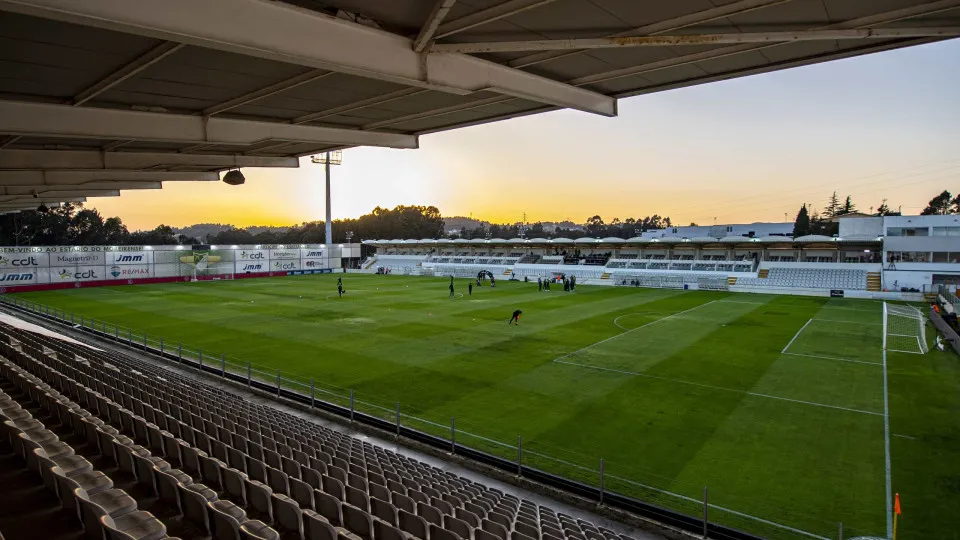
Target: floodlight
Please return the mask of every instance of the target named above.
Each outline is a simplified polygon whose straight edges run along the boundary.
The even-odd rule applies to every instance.
[[[245,177],[239,169],[231,169],[223,176],[222,181],[227,184],[233,186],[241,185],[245,183]]]
[[[311,162],[315,164],[332,165],[342,165],[342,151],[338,150],[333,151],[311,156]]]

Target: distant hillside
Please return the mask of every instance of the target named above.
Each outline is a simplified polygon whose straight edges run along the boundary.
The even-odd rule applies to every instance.
[[[489,228],[490,222],[478,220],[469,217],[457,216],[452,217],[444,217],[444,232],[449,233],[452,231],[459,231],[465,228],[471,229],[475,229],[481,226]]]
[[[192,237],[202,241],[219,233],[237,228],[233,225],[229,224],[211,223],[202,223],[180,228],[174,228],[174,232],[188,237]],[[292,227],[286,226],[282,227],[264,226],[252,226],[243,228],[254,235],[264,232],[271,232],[280,233],[287,232]]]

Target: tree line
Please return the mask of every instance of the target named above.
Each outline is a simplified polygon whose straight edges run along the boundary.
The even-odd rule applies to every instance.
[[[186,231],[208,230],[217,231],[200,237],[184,234],[167,225],[160,225],[151,230],[130,232],[119,217],[103,218],[96,209],[84,208],[82,204],[64,203],[45,212],[29,211],[0,215],[0,245],[28,246],[63,245],[161,245],[228,244],[291,244],[324,242],[325,221],[306,222],[290,227],[258,227],[240,228],[216,224],[188,227]],[[333,221],[333,243],[371,239],[450,238],[491,238],[614,237],[628,239],[647,231],[674,227],[671,218],[654,215],[640,218],[612,219],[608,224],[598,215],[591,216],[580,227],[565,222],[549,230],[541,221],[531,224],[495,224],[483,222],[472,228],[465,226],[455,233],[445,235],[445,222],[436,206],[400,205],[392,209],[377,207],[371,212],[356,218]],[[829,198],[822,212],[804,204],[797,213],[793,231],[795,237],[813,234],[832,236],[838,233],[837,217],[859,212],[850,195],[841,200],[835,191]],[[929,201],[921,215],[960,214],[960,193],[956,196],[945,190]],[[872,216],[899,215],[884,199]]]
[[[119,217],[111,217],[104,219],[96,209],[84,208],[82,204],[64,203],[60,206],[52,208],[45,212],[35,211],[27,211],[0,215],[0,245],[26,246],[77,245],[172,245],[197,243],[196,239],[176,234],[172,226],[160,225],[151,230],[130,232]]]
[[[805,204],[801,206],[795,219],[793,234],[794,238],[807,235],[814,235],[833,236],[838,234],[839,226],[836,218],[846,215],[860,213],[849,195],[841,202],[836,191],[829,197],[823,211],[818,211]],[[954,197],[948,190],[944,190],[928,202],[921,215],[943,215],[960,214],[960,193]],[[899,210],[893,211],[887,203],[887,199],[883,199],[875,212],[871,211],[866,215],[881,216],[901,215]]]

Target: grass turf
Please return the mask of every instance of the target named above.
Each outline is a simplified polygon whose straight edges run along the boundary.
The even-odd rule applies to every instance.
[[[334,275],[72,290],[18,295],[30,300],[133,329],[135,333],[204,348],[207,355],[263,366],[264,378],[278,370],[316,380],[322,396],[343,403],[354,388],[360,409],[392,420],[399,400],[405,424],[448,437],[451,418],[456,417],[457,441],[515,460],[517,437],[523,437],[524,462],[596,485],[600,458],[605,460],[606,488],[698,515],[704,486],[709,487],[712,520],[772,538],[797,538],[805,536],[723,509],[727,509],[833,539],[842,520],[846,537],[886,534],[887,520],[881,306],[874,301],[582,286],[574,293],[537,291],[536,285],[503,281],[466,295],[466,280],[457,280],[457,298],[448,298],[447,279],[388,276],[346,275],[346,296],[337,298]],[[900,538],[959,538],[950,510],[960,504],[960,369],[955,355],[889,353],[888,361],[893,490],[901,494],[904,507]],[[522,308],[521,326],[506,325],[514,308]]]

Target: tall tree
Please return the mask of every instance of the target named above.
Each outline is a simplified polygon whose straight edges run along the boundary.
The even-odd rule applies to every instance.
[[[890,209],[887,204],[887,199],[883,199],[881,205],[877,209],[876,216],[886,216],[891,213]]]
[[[960,214],[960,193],[958,193],[958,194],[951,202],[951,212],[954,214]]]
[[[829,218],[835,217],[842,208],[837,195],[836,191],[834,191],[828,200],[827,205],[823,213],[824,217]]]
[[[838,215],[845,215],[853,213],[857,210],[855,205],[852,201],[850,194],[846,198],[841,210],[838,213]]]
[[[929,201],[928,205],[921,213],[921,215],[945,215],[951,213],[951,208],[953,201],[950,192],[945,190]]]
[[[811,223],[810,220],[810,216],[806,205],[804,204],[798,212],[795,221],[793,232],[794,239],[796,238],[810,234]]]
[[[595,215],[586,220],[584,229],[588,236],[595,236],[593,237],[601,236],[605,231],[605,224],[602,218],[599,215]]]

